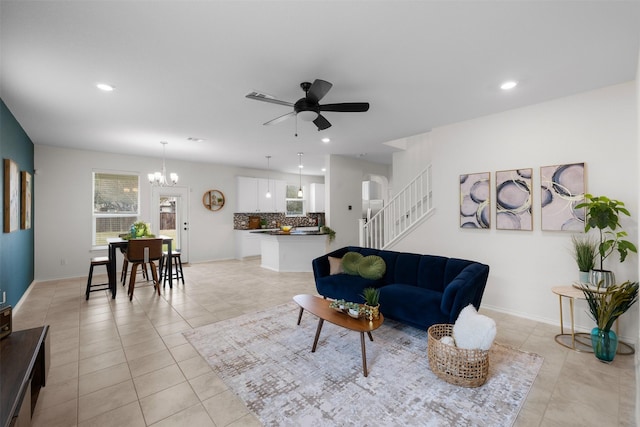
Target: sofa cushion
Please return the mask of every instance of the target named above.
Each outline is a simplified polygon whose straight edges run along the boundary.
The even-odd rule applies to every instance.
[[[356,252],[347,252],[342,258],[342,266],[345,273],[351,275],[359,275],[358,270],[358,265],[360,261],[363,257],[360,253]]]
[[[418,275],[416,285],[420,287],[432,290],[439,292],[443,292],[445,284],[445,269],[448,258],[440,256],[426,255],[421,257],[418,269]]]
[[[350,302],[364,303],[364,299],[362,296],[363,290],[368,287],[378,288],[382,283],[378,280],[374,280],[368,279],[358,276],[349,275],[344,273],[335,275],[321,277],[316,279],[316,288],[319,294],[325,297],[335,299],[343,299]]]
[[[340,258],[333,257],[329,256],[328,258],[330,269],[330,270],[329,274],[332,275],[339,274],[344,272],[342,265],[342,259]]]
[[[386,265],[384,260],[380,257],[376,255],[369,255],[362,258],[358,264],[358,272],[361,277],[368,279],[377,280],[382,278],[386,270]]]
[[[432,324],[448,322],[448,315],[442,313],[440,309],[441,293],[411,285],[403,284],[390,284],[380,288],[380,311],[384,316],[410,325],[421,329],[425,329]]]
[[[420,261],[422,257],[421,255],[409,253],[400,253],[396,259],[395,274],[391,279],[393,283],[400,283],[413,285],[415,286],[418,282],[418,274]]]

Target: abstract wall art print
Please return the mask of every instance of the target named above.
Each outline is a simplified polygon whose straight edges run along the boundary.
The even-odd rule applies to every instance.
[[[3,210],[3,230],[7,233],[17,230],[19,226],[20,198],[20,183],[19,172],[17,164],[10,159],[4,159],[4,187]]]
[[[522,169],[500,171],[496,171],[496,229],[509,230],[532,230],[532,168]]]
[[[490,229],[490,173],[488,172],[460,175],[460,228],[469,228]]]
[[[585,188],[585,163],[567,164],[541,167],[540,171],[541,189],[541,213],[542,231],[584,231],[585,209],[575,209],[575,206],[584,200]]]
[[[21,171],[21,214],[20,225],[21,229],[30,229],[32,221],[32,175],[26,171]]]

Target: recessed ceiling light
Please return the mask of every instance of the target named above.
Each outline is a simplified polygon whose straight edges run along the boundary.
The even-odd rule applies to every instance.
[[[322,168],[321,170],[322,172],[326,172],[326,168]]]
[[[506,81],[499,87],[503,90],[509,90],[514,88],[517,86],[518,82],[514,81]]]
[[[115,88],[115,87],[109,84],[103,83],[97,83],[96,86],[99,89],[106,92],[110,92],[114,90]]]
[[[328,143],[330,142],[330,138],[326,137],[325,137],[320,140],[324,143]]]

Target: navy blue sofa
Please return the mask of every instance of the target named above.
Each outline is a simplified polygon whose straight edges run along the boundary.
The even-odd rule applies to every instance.
[[[318,293],[326,298],[339,299],[360,303],[364,302],[362,294],[364,288],[373,287],[380,289],[380,310],[384,316],[418,328],[425,329],[434,324],[443,323],[454,323],[462,309],[471,303],[479,310],[489,271],[489,266],[473,261],[429,255],[423,255],[349,246],[334,251],[312,260],[314,276]],[[377,255],[384,259],[387,271],[380,280],[372,280],[343,273],[330,275],[329,257],[340,258],[349,251],[360,253],[364,256]]]

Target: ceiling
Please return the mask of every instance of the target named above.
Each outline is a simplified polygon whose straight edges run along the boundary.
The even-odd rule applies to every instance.
[[[640,26],[640,2],[586,1],[238,1],[0,1],[0,95],[35,144],[161,157],[163,140],[167,141],[166,158],[218,163],[265,169],[267,155],[271,155],[270,168],[297,174],[298,152],[303,152],[304,174],[321,175],[326,153],[353,156],[380,163],[390,163],[394,146],[385,143],[421,133],[436,127],[613,84],[634,80],[638,61]],[[334,86],[321,103],[370,102],[368,113],[323,113],[333,126],[319,133],[313,124],[299,120],[291,119],[269,127],[261,124],[290,111],[289,107],[250,100],[244,96],[255,90],[292,103],[303,96],[299,83],[316,79],[331,81]],[[514,90],[504,92],[498,86],[508,78],[520,82]],[[113,84],[116,89],[108,94],[95,89],[98,82]],[[205,141],[188,141],[191,136]]]

